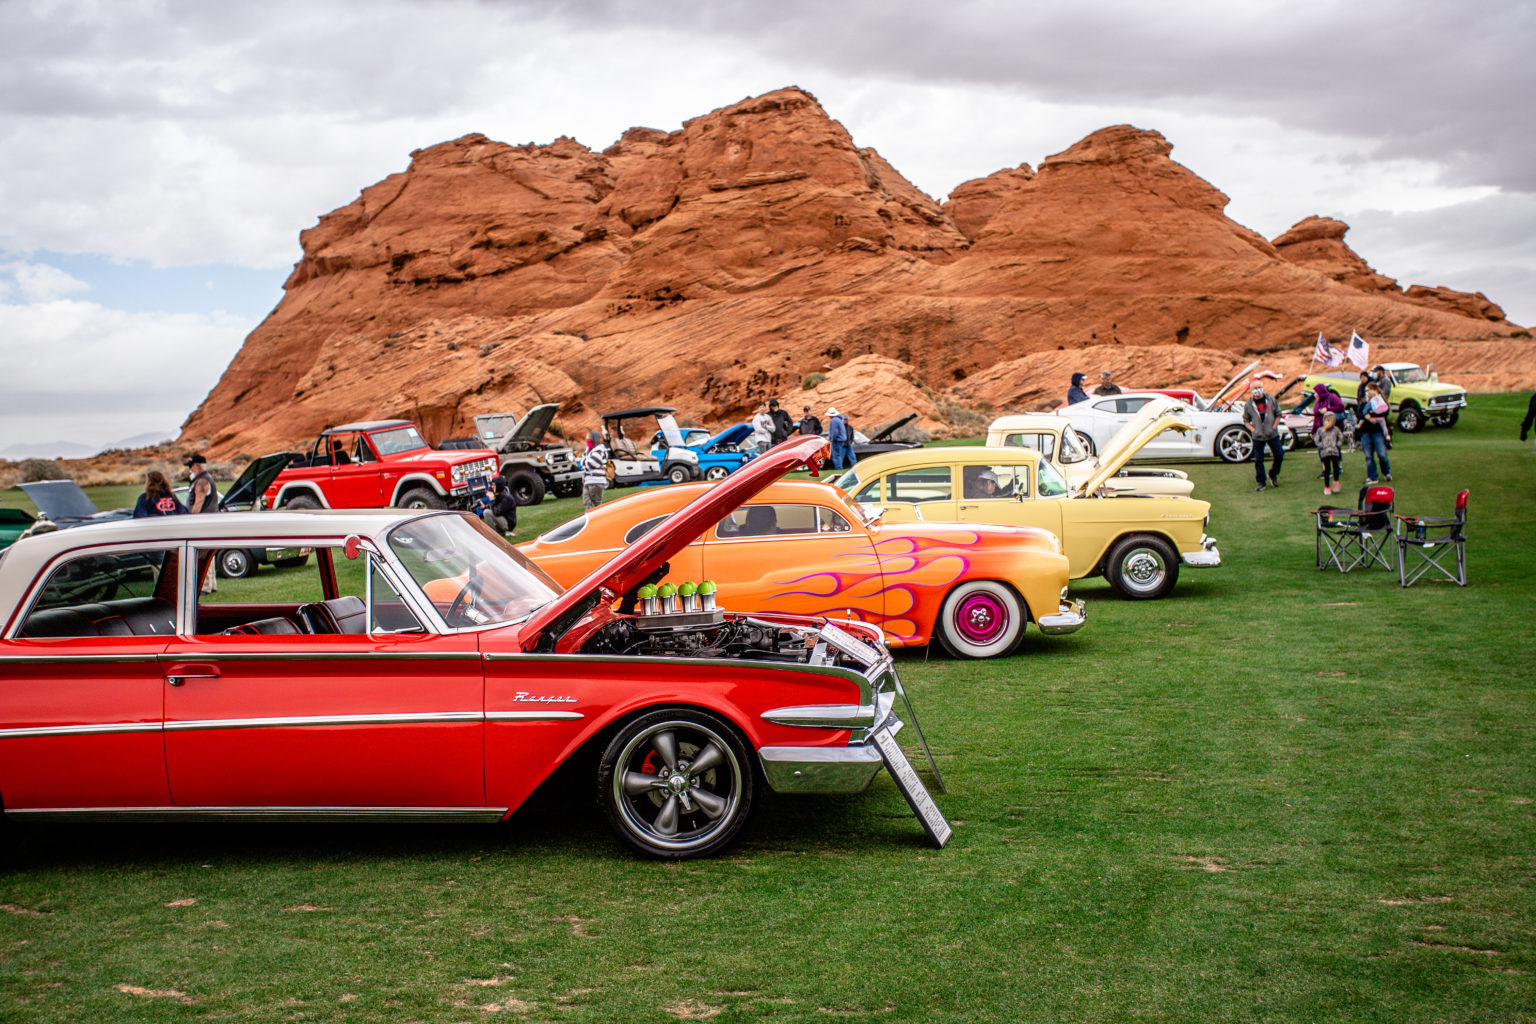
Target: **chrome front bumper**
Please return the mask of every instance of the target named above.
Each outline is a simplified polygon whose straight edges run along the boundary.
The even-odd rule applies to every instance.
[[[800,724],[812,727],[851,727],[855,741],[846,747],[764,746],[757,751],[769,788],[780,793],[857,793],[866,789],[883,764],[880,751],[869,739],[872,724],[894,718],[895,691],[890,690],[877,694],[874,706],[848,706],[840,715],[835,707],[809,708],[787,708],[765,713],[764,717],[782,724]],[[905,725],[896,718],[889,727],[893,735]]]
[[[1044,635],[1063,635],[1073,633],[1086,623],[1086,614],[1084,602],[1080,599],[1074,600],[1062,599],[1057,614],[1038,617],[1037,624]]]
[[[1184,564],[1194,567],[1218,567],[1221,563],[1221,557],[1214,538],[1202,537],[1201,544],[1201,550],[1194,552],[1186,552],[1182,554],[1182,560]]]

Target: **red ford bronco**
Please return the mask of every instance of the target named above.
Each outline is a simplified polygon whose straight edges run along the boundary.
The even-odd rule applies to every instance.
[[[469,508],[475,487],[482,488],[499,469],[496,454],[486,449],[442,451],[430,448],[414,424],[405,419],[344,424],[322,431],[308,455],[297,453],[264,493],[264,507],[311,508],[366,508],[392,506],[407,508]]]

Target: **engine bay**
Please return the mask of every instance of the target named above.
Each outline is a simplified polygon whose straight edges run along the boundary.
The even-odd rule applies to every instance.
[[[718,611],[712,613],[626,617],[617,619],[596,632],[582,645],[582,653],[693,658],[741,659],[823,666],[836,666],[865,671],[885,655],[829,623],[820,627],[794,625]]]

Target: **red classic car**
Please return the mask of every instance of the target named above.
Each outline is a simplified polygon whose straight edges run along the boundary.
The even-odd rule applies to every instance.
[[[129,520],[18,540],[0,556],[0,825],[51,819],[377,819],[497,821],[510,815],[557,766],[583,750],[597,754],[596,797],[619,836],[636,851],[662,859],[717,852],[743,828],[760,783],[783,792],[859,792],[885,763],[937,843],[949,830],[893,739],[900,682],[874,628],[782,614],[738,614],[708,607],[630,612],[640,588],[690,541],[782,473],[819,456],[825,443],[809,437],[763,456],[566,590],[473,517],[452,511],[270,512]],[[206,595],[199,589],[221,549],[256,547],[310,547],[314,573],[290,572],[310,589],[282,602],[252,601],[235,580]]]
[[[265,507],[298,509],[399,507],[411,509],[469,508],[474,500],[476,477],[483,488],[499,470],[498,455],[487,448],[440,451],[429,446],[414,424],[407,420],[387,420],[346,424],[322,430],[308,454],[294,454],[290,463],[266,489],[262,499]]]

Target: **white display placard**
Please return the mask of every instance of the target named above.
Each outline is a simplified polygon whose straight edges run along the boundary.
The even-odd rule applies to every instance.
[[[875,731],[872,736],[887,769],[936,847],[943,848],[953,833],[951,828],[889,729],[882,728]]]

